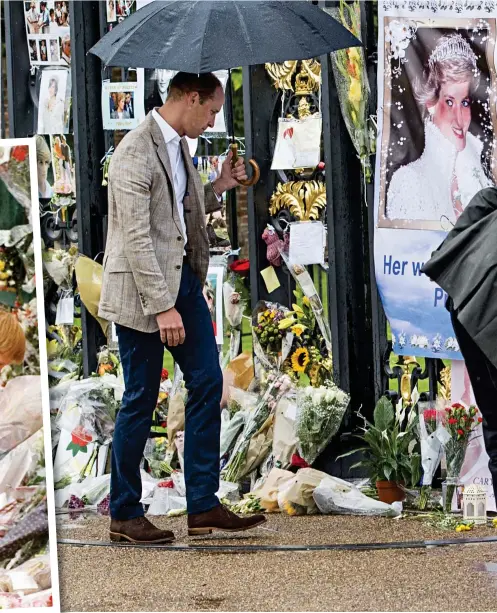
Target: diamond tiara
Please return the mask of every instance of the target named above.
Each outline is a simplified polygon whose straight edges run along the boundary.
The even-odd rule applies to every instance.
[[[455,34],[442,37],[431,54],[428,62],[430,69],[432,68],[435,63],[452,59],[461,58],[468,59],[472,64],[474,69],[476,67],[477,57],[466,40],[459,34]]]

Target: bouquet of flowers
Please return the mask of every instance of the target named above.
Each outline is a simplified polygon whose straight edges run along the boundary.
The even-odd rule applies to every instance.
[[[76,326],[70,326],[61,325],[57,326],[49,326],[48,331],[53,340],[47,341],[49,385],[53,386],[65,381],[79,378],[82,370],[82,353],[81,349],[82,335],[82,329]]]
[[[445,445],[445,451],[447,466],[447,492],[445,502],[445,512],[450,513],[452,506],[453,497],[456,490],[461,469],[463,465],[468,445],[472,432],[483,419],[478,415],[478,410],[474,405],[467,408],[457,402],[450,407],[445,409],[444,427],[448,434]]]
[[[279,324],[289,313],[288,309],[276,304],[268,303],[262,301],[257,304],[253,314],[252,322],[253,328],[253,345],[255,354],[263,366],[268,370],[279,369],[285,361],[290,353],[292,347],[294,335],[288,328],[282,329]]]
[[[51,249],[43,252],[43,256],[44,266],[48,274],[58,286],[67,289],[72,289],[72,280],[75,268],[76,261],[78,254],[77,248],[73,246],[69,250],[59,249]]]
[[[97,356],[98,361],[97,374],[100,378],[108,373],[117,377],[121,374],[122,370],[120,362],[116,355],[110,351],[107,347],[103,347]]]
[[[320,330],[311,300],[297,289],[294,293],[297,301],[292,307],[292,311],[288,312],[285,318],[279,322],[279,329],[284,330],[288,329],[294,334],[294,341],[291,352],[287,361],[287,372],[291,372],[295,378],[304,373],[309,377],[312,386],[317,387],[324,384],[327,380],[331,379],[332,363],[327,347],[327,343]]]
[[[167,437],[158,437],[148,439],[144,451],[144,457],[147,461],[149,466],[149,472],[154,478],[161,479],[168,477],[172,474],[173,469],[166,460],[166,455],[168,447],[168,442]]]
[[[335,79],[342,113],[348,130],[361,162],[366,181],[371,182],[372,172],[369,156],[375,152],[375,130],[368,127],[368,111],[369,89],[364,52],[362,48],[353,47],[337,51],[331,54]],[[348,2],[340,0],[339,7],[331,10],[333,16],[359,39],[361,38],[360,1]]]
[[[243,470],[251,438],[261,429],[275,409],[280,398],[291,389],[292,385],[291,379],[286,375],[278,375],[270,374],[268,377],[269,383],[268,387],[253,411],[248,416],[242,432],[237,441],[230,459],[223,471],[223,479],[229,482],[236,483],[243,475]]]
[[[422,485],[420,494],[419,507],[423,511],[426,507],[430,497],[431,486],[435,472],[439,466],[443,453],[443,447],[444,433],[442,422],[444,411],[436,408],[433,408],[429,405],[424,407],[420,403],[419,410],[419,420],[418,424],[420,440],[421,460],[423,470]]]
[[[309,387],[297,392],[297,409],[296,430],[299,454],[309,464],[313,463],[339,429],[350,400],[350,396],[333,384],[326,386],[321,386],[317,388]]]

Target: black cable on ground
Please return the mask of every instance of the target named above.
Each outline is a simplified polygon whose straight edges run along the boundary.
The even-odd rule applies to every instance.
[[[414,541],[381,543],[336,544],[320,545],[206,545],[202,544],[178,545],[145,544],[126,542],[88,541],[71,539],[58,539],[56,543],[65,545],[122,548],[151,549],[180,552],[190,551],[210,553],[237,553],[270,552],[284,551],[289,552],[312,551],[332,551],[336,550],[355,551],[383,550],[396,549],[412,549],[440,547],[478,543],[492,543],[497,542],[497,537],[458,538],[439,540]]]

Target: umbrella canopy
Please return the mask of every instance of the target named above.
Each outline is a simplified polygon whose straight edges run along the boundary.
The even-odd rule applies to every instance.
[[[339,49],[361,45],[360,41],[327,13],[305,0],[283,1],[248,0],[155,0],[129,17],[104,36],[90,51],[101,59],[106,66],[153,68],[164,68],[192,73],[203,73],[234,67],[313,58]]]

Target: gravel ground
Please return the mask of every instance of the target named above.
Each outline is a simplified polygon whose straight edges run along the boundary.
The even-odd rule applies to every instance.
[[[159,551],[59,545],[59,565],[62,611],[432,611],[497,611],[497,573],[488,571],[484,564],[497,562],[496,544],[475,544],[456,547],[379,551],[212,553]],[[416,521],[332,516],[292,517],[274,515],[268,517],[267,530],[258,529],[250,535],[227,538],[223,535],[200,539],[187,539],[185,518],[154,518],[155,524],[175,530],[177,543],[230,544],[312,544],[384,542],[479,536],[497,536],[495,528],[479,528],[461,535],[428,527]],[[63,516],[59,518],[58,538],[107,541],[108,519],[92,516],[72,521]]]

